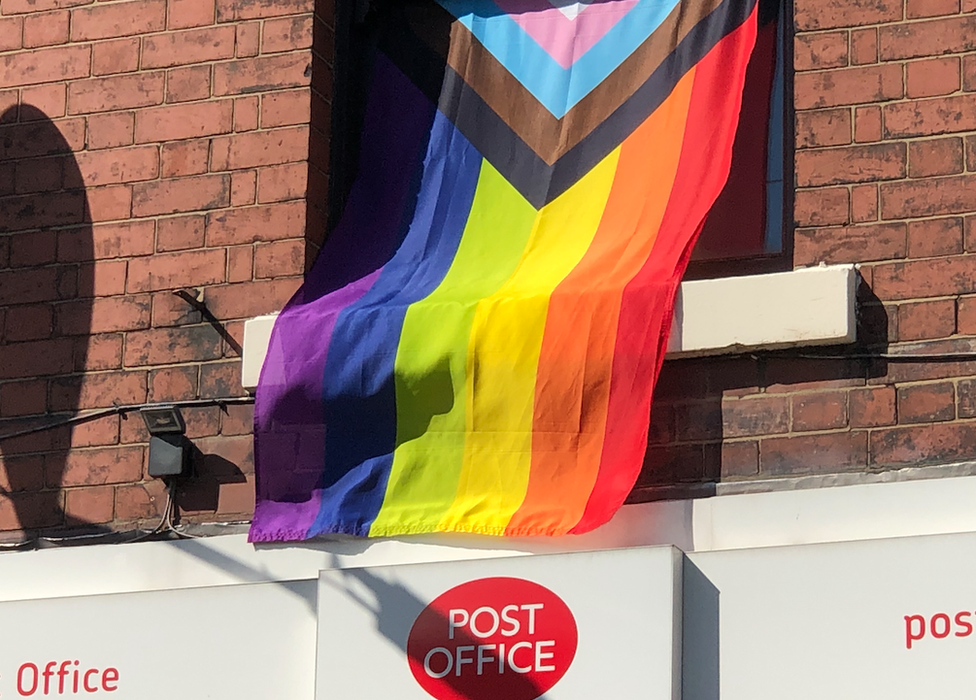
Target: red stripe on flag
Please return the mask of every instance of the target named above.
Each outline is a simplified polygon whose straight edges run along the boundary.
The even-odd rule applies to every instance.
[[[698,65],[677,176],[656,243],[642,269],[625,288],[616,339],[606,431],[599,473],[582,518],[571,531],[576,534],[588,531],[608,521],[629,495],[642,468],[650,416],[652,389],[662,366],[673,312],[675,294],[706,215],[724,185],[728,175],[747,62],[756,37],[756,10],[747,21],[717,44]]]

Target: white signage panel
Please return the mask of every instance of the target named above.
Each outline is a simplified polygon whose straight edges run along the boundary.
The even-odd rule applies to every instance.
[[[976,533],[939,536],[689,554],[686,569],[685,608],[685,700],[803,700],[883,698],[887,700],[954,700],[972,695],[969,673],[976,655]]]
[[[325,571],[320,575],[316,689],[316,700],[432,700],[532,700],[543,696],[548,700],[590,700],[601,697],[633,697],[636,688],[646,700],[679,700],[680,690],[681,553],[670,546],[579,553]]]
[[[121,700],[170,700],[174,698],[256,700],[272,698],[309,699],[313,698],[316,581],[303,581],[24,601],[0,603],[0,698],[83,698]]]

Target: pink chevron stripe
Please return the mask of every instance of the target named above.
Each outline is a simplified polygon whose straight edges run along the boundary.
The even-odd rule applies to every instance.
[[[609,31],[637,4],[638,0],[596,0],[582,9],[574,19],[570,19],[549,0],[495,0],[496,5],[511,16],[513,20],[563,68],[568,69]]]

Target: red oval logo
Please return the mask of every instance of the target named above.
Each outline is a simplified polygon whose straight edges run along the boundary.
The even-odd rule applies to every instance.
[[[446,591],[429,604],[416,619],[408,636],[407,651],[410,669],[418,683],[436,700],[535,700],[554,686],[568,670],[576,653],[578,637],[576,622],[568,606],[552,591],[534,582],[510,577],[493,577],[467,582]]]

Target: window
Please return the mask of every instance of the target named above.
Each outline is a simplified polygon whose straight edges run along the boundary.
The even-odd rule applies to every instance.
[[[784,175],[792,170],[792,125],[786,118],[792,91],[791,74],[785,69],[792,64],[791,35],[788,11],[783,0],[760,0],[758,38],[748,69],[729,180],[707,220],[685,278],[711,278],[791,269],[791,188]],[[375,46],[376,27],[369,21],[368,9],[381,3],[374,0],[337,4],[336,76],[330,202],[330,225],[336,224],[355,176],[360,132],[371,71],[370,58]]]
[[[693,255],[687,277],[697,278],[756,273],[790,268],[789,213],[787,206],[790,192],[785,179],[787,157],[793,153],[789,146],[792,130],[786,122],[789,77],[785,69],[790,63],[787,37],[789,26],[779,0],[761,0],[757,42],[748,68],[729,181],[711,211]]]

